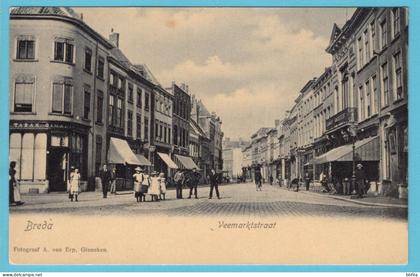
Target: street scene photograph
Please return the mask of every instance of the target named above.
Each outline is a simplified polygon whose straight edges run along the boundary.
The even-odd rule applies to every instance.
[[[15,264],[216,264],[349,265],[372,264],[399,265],[408,263],[408,7],[235,8],[221,7],[22,7],[9,8],[9,260]]]

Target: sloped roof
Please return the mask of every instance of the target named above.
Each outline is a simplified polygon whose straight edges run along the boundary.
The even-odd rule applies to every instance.
[[[133,65],[133,70],[144,77],[149,81],[156,85],[162,86],[158,80],[151,71],[146,64],[135,64],[137,65]]]
[[[121,63],[128,68],[131,68],[132,66],[131,62],[129,60],[119,48],[115,47],[111,49],[110,53],[112,57]]]
[[[10,14],[17,15],[59,15],[69,17],[76,19],[81,20],[81,16],[75,12],[72,8],[66,7],[15,7],[10,9]]]
[[[334,23],[332,31],[330,36],[330,40],[329,44],[333,43],[340,34],[341,32],[341,30],[336,23]]]

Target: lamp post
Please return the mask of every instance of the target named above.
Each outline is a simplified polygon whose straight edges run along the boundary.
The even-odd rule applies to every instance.
[[[355,154],[355,143],[357,135],[357,127],[355,123],[353,122],[351,126],[348,129],[349,134],[352,140],[352,179],[353,195],[356,191],[356,173]]]

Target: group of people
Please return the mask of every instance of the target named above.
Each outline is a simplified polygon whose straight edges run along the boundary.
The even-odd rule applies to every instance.
[[[327,192],[333,194],[341,193],[344,195],[349,195],[355,192],[358,198],[362,198],[368,191],[370,187],[370,184],[362,164],[358,163],[356,167],[354,174],[355,174],[355,182],[354,186],[353,186],[351,177],[346,177],[340,182],[337,181],[329,183],[327,175],[323,171],[320,176],[321,183],[323,187],[323,192]]]
[[[146,202],[146,195],[150,195],[152,201],[166,200],[166,189],[168,185],[176,187],[176,199],[183,199],[183,190],[186,186],[189,190],[189,200],[193,195],[198,200],[198,185],[202,176],[196,169],[188,170],[178,170],[175,174],[173,178],[166,178],[164,173],[155,171],[150,174],[146,173],[141,167],[136,167],[135,172],[132,177],[134,185],[133,188],[134,192],[134,196],[137,202]],[[105,164],[99,174],[102,184],[103,198],[107,198],[108,190],[111,194],[115,194],[116,186],[116,179],[115,168],[110,172]],[[218,177],[214,169],[212,169],[209,176],[210,182],[210,190],[209,199],[213,198],[213,190],[215,190],[217,196],[220,200],[220,194],[218,188]]]

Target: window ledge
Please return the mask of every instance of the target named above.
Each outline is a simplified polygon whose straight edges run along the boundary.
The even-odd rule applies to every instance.
[[[13,59],[14,62],[37,62],[40,60],[36,59]]]
[[[82,119],[81,117],[82,121],[90,123],[92,121],[90,119],[82,117]]]
[[[92,75],[92,72],[88,70],[85,68],[83,68],[83,71],[88,74],[91,75]]]
[[[398,32],[397,35],[396,33],[392,39],[390,44],[392,44],[397,40],[399,39],[401,35],[400,36],[401,32]]]
[[[134,101],[132,100],[128,100],[126,101],[130,104],[134,104]]]
[[[104,77],[98,76],[99,75],[95,76],[98,77],[96,78],[102,81],[105,81]]]
[[[56,112],[49,112],[48,115],[59,116],[67,117],[69,118],[73,118],[73,115],[60,113]]]
[[[34,112],[10,112],[11,115],[35,115],[38,113]]]
[[[403,97],[398,99],[397,99],[393,101],[394,104],[398,104],[398,103],[403,101],[405,98]]]
[[[103,123],[103,122],[96,121],[95,124],[101,126],[105,125]]]
[[[60,61],[52,60],[49,62],[53,63],[64,64],[68,65],[75,66],[75,63],[71,63],[63,61]]]

